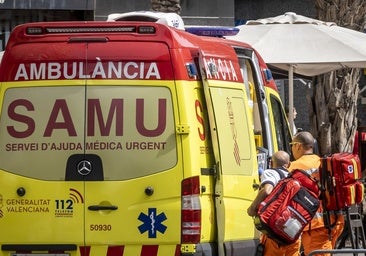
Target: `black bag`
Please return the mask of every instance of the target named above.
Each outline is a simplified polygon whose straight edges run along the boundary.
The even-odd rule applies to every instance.
[[[264,245],[261,243],[259,243],[256,248],[255,256],[263,256],[264,254]]]

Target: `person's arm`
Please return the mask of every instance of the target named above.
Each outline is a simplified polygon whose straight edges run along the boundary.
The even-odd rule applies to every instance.
[[[259,204],[270,194],[273,189],[273,185],[268,183],[267,183],[261,188],[256,197],[252,203],[247,210],[248,215],[253,217],[256,215]]]

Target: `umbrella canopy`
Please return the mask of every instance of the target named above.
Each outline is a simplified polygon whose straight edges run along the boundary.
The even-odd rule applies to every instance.
[[[292,127],[293,125],[293,118],[292,114],[293,104],[293,77],[294,73],[309,77],[348,67],[351,68],[361,68],[366,67],[366,34],[342,27],[338,26],[334,23],[321,21],[296,14],[292,12],[288,12],[283,15],[269,18],[248,21],[245,25],[237,26],[240,30],[236,36],[227,36],[228,39],[247,42],[253,46],[261,55],[266,63],[277,68],[288,71],[289,81],[289,120]]]

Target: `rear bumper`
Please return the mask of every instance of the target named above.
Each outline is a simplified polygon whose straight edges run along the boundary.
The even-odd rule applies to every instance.
[[[249,256],[254,256],[256,248],[259,243],[259,239],[252,239],[254,240],[236,241],[225,242],[224,245],[225,254],[227,255],[234,256],[240,256],[244,255]],[[196,251],[193,253],[182,253],[181,256],[218,256],[218,250],[217,243],[202,243],[196,245]]]

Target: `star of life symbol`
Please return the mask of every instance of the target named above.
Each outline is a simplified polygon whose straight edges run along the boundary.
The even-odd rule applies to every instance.
[[[148,232],[148,238],[156,238],[157,232],[164,233],[165,233],[167,227],[161,223],[167,219],[166,215],[163,213],[161,213],[157,215],[156,210],[156,208],[148,208],[148,212],[147,216],[145,213],[140,213],[138,220],[142,221],[144,223],[138,227],[139,230],[141,234],[146,232],[147,230]]]

